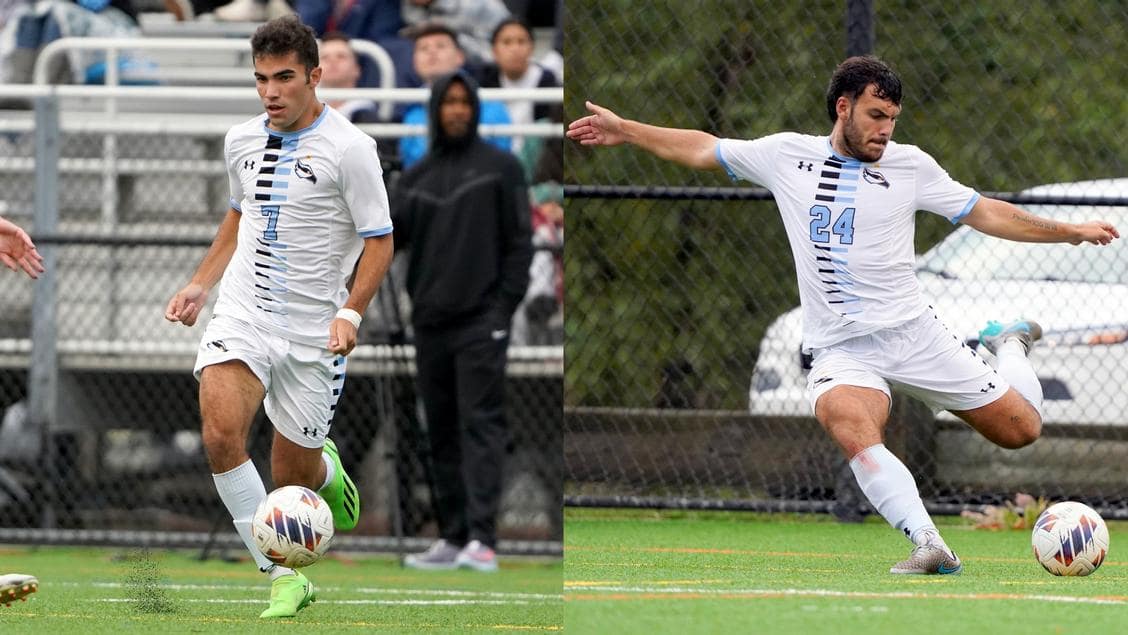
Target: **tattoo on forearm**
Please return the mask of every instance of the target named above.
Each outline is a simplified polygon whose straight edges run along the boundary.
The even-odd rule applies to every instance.
[[[1051,221],[1039,218],[1027,214],[1015,212],[1017,213],[1012,214],[1012,219],[1021,222],[1026,223],[1035,227],[1055,232],[1059,229],[1058,224]]]

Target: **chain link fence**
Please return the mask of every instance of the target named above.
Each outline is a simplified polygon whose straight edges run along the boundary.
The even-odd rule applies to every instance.
[[[190,329],[163,320],[166,301],[186,282],[210,244],[230,197],[221,148],[226,129],[260,107],[249,90],[247,100],[221,106],[197,97],[206,114],[158,101],[168,112],[119,100],[124,114],[106,119],[98,98],[36,97],[36,109],[0,111],[0,214],[31,230],[49,269],[37,282],[5,270],[0,296],[0,540],[36,542],[96,542],[241,547],[214,487],[200,440],[197,384],[191,373],[204,323]],[[346,468],[356,479],[363,500],[361,525],[338,542],[345,548],[412,551],[427,545],[438,532],[432,510],[426,421],[414,389],[414,356],[402,264],[398,259],[366,316],[332,428]],[[513,344],[507,374],[507,415],[510,432],[498,529],[502,553],[559,554],[562,531],[562,347]],[[261,411],[252,430],[249,451],[270,490],[269,455],[272,427]],[[389,163],[384,169],[390,190],[400,168]]]
[[[853,517],[866,507],[838,450],[810,415],[800,343],[795,272],[787,238],[770,193],[746,183],[734,184],[721,172],[694,172],[628,146],[592,149],[566,144],[568,214],[565,427],[565,504],[822,510]],[[905,97],[894,140],[923,147],[957,180],[983,193],[1015,201],[1035,213],[1073,220],[1103,218],[1128,229],[1128,139],[1120,122],[1128,121],[1127,9],[1121,4],[1087,1],[1066,4],[985,2],[966,5],[908,2],[779,3],[717,0],[697,3],[575,0],[566,4],[567,118],[586,115],[585,99],[649,124],[705,130],[720,137],[755,138],[783,130],[828,134],[825,89],[835,66],[850,53],[872,52],[889,62],[902,78]],[[912,469],[930,509],[952,513],[969,504],[998,501],[1019,491],[1056,498],[1079,498],[1118,518],[1128,516],[1128,396],[1128,254],[1123,239],[1108,247],[1018,244],[987,238],[930,213],[917,213],[915,243],[921,284],[942,319],[972,345],[987,319],[1038,318],[1047,335],[1031,356],[1046,394],[1044,437],[1021,451],[1001,451],[947,413],[935,417],[918,402],[897,396],[885,441]]]

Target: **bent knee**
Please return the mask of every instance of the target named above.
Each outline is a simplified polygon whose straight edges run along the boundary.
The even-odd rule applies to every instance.
[[[1041,417],[1036,414],[1031,417],[1025,417],[1014,426],[1004,443],[1000,443],[1007,449],[1017,449],[1031,445],[1041,436],[1042,424]]]

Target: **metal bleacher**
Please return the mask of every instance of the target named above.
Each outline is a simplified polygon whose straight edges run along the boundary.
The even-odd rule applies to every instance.
[[[90,341],[175,343],[191,354],[199,334],[185,328],[171,333],[162,320],[163,306],[201,256],[227,206],[228,186],[222,159],[222,140],[227,129],[261,110],[251,79],[250,47],[241,29],[236,37],[61,38],[44,48],[37,61],[34,86],[0,86],[0,98],[57,99],[59,147],[54,193],[58,200],[58,225],[51,230],[65,236],[112,237],[116,240],[174,238],[178,247],[114,247],[95,251],[69,244],[59,248],[59,339]],[[30,227],[35,225],[29,177],[37,175],[34,138],[38,133],[34,110],[0,111],[0,198],[6,202],[5,215]],[[44,79],[52,58],[77,50],[100,50],[107,56],[106,86],[48,86]],[[31,289],[22,284],[0,286],[0,341],[18,339],[31,322]],[[426,100],[427,90],[384,88],[318,91],[322,99],[365,97],[373,99],[389,114],[395,103]],[[561,137],[560,124],[533,124],[524,126],[484,127],[482,131]],[[353,40],[354,49],[381,65],[383,77],[394,78],[390,57],[375,43]],[[393,124],[368,124],[361,129],[381,138],[424,133],[423,128]],[[493,90],[506,96],[560,101],[563,89]],[[146,56],[155,66],[121,74],[115,61],[122,55]]]

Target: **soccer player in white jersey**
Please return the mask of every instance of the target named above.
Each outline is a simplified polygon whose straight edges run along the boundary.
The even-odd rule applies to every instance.
[[[588,101],[589,115],[570,124],[567,136],[585,145],[612,146],[628,142],[667,160],[698,169],[725,169],[730,176],[761,184],[772,192],[785,225],[795,262],[802,306],[804,346],[815,354],[807,391],[814,415],[844,452],[863,492],[880,514],[915,545],[908,559],[891,567],[891,574],[953,574],[963,569],[959,559],[942,539],[921,501],[912,473],[882,444],[892,385],[938,409],[952,411],[994,444],[1015,449],[1036,441],[1041,431],[1041,386],[1026,356],[1042,331],[1035,322],[1021,320],[1004,326],[992,321],[979,338],[999,359],[995,370],[946,328],[922,296],[914,272],[913,236],[915,211],[925,209],[990,235],[1016,241],[1108,244],[1120,234],[1103,220],[1073,224],[1036,217],[1004,201],[983,196],[953,180],[923,149],[890,141],[901,104],[902,86],[899,77],[879,59],[866,56],[846,59],[834,72],[825,98],[833,127],[828,137],[785,132],[753,140],[720,139],[701,131],[657,127],[628,120]]]
[[[337,530],[353,529],[360,515],[357,488],[344,472],[335,446],[327,435],[345,375],[346,357],[354,348],[361,316],[380,284],[392,257],[392,224],[375,142],[315,96],[321,73],[314,31],[292,16],[272,20],[257,29],[251,40],[256,84],[266,112],[229,130],[224,144],[230,183],[231,205],[210,248],[189,283],[169,301],[165,318],[192,327],[205,305],[209,290],[220,281],[219,295],[199,348],[194,372],[199,381],[203,441],[218,492],[257,565],[273,579],[270,604],[260,617],[291,617],[315,599],[313,586],[302,573],[272,564],[256,547],[251,531],[252,514],[267,491],[246,450],[248,431],[261,403],[275,428],[270,469],[275,488],[296,483],[317,491],[329,502]]]

